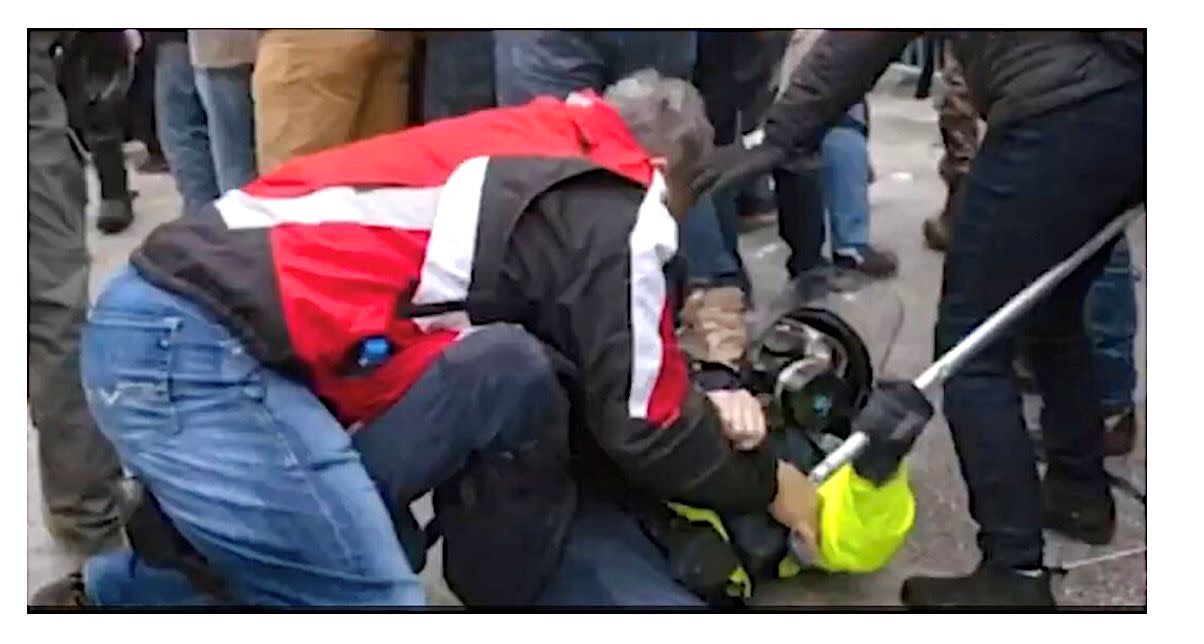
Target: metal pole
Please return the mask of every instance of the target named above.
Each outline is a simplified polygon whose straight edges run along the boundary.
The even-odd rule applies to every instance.
[[[1123,232],[1127,225],[1139,217],[1145,210],[1134,208],[1118,217],[1067,258],[1051,268],[1014,296],[984,322],[936,361],[913,381],[913,386],[929,395],[930,389],[941,383],[960,368],[966,361],[995,340],[1006,326],[1016,320],[1097,252],[1110,240]],[[808,476],[816,485],[826,480],[838,469],[855,458],[869,443],[868,436],[856,431],[839,447],[828,455]]]

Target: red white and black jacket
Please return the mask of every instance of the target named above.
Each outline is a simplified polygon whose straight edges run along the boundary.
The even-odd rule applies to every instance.
[[[445,347],[483,323],[519,322],[574,367],[570,395],[596,443],[631,484],[659,496],[731,511],[762,511],[775,492],[775,462],[766,452],[736,453],[722,435],[712,407],[688,382],[685,360],[674,339],[674,303],[664,268],[677,251],[677,226],[663,203],[665,184],[612,107],[588,94],[475,113],[297,158],[218,200],[212,215],[185,218],[160,226],[131,257],[132,264],[149,280],[204,304],[244,339],[251,352],[265,365],[305,382],[346,426],[372,418],[399,399]],[[365,373],[354,362],[365,338],[387,336],[394,350],[389,360]]]

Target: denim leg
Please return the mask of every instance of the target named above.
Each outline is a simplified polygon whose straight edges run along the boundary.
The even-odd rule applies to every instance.
[[[496,102],[494,76],[493,31],[472,31],[434,34],[427,37],[422,106],[422,122],[458,116],[494,106]]]
[[[240,342],[202,310],[178,296],[152,286],[127,267],[109,284],[93,311],[84,336],[82,374],[91,409],[103,433],[113,442],[125,466],[144,483],[180,532],[220,574],[237,602],[268,606],[411,606],[424,604],[423,590],[398,545],[387,511],[343,428],[307,388],[257,364]],[[117,557],[89,562],[90,597],[99,604],[116,599],[136,604],[155,604],[172,597],[192,604],[175,575],[164,574],[139,562],[123,566]]]
[[[494,60],[497,101],[500,106],[520,105],[540,96],[547,95],[563,98],[573,91],[585,88],[603,89],[607,78],[605,61],[601,52],[580,32],[564,30],[495,30],[494,35]]]
[[[682,227],[682,248],[686,259],[688,276],[690,282],[710,286],[741,285],[742,268],[732,247],[732,240],[725,234],[714,202],[710,196],[700,199],[688,214]]]
[[[952,235],[957,241],[947,253],[935,344],[939,355],[954,345],[1039,274],[1074,251],[1114,217],[1144,196],[1144,92],[1138,85],[1118,90],[989,132],[981,150],[963,184],[955,208]],[[1103,255],[1064,282],[1019,325],[1004,331],[999,340],[971,359],[944,384],[944,408],[969,494],[971,514],[980,525],[979,544],[986,562],[1000,566],[1039,566],[1042,556],[1041,498],[1033,447],[1025,429],[1011,367],[1019,337],[1025,339],[1045,405],[1042,422],[1050,462],[1066,469],[1068,475],[1091,485],[1104,485],[1101,459],[1103,428],[1083,321],[1083,301],[1087,288],[1107,259]]]
[[[1133,273],[1127,240],[1122,236],[1118,241],[1100,278],[1095,281],[1088,292],[1086,306],[1087,332],[1092,344],[1093,359],[1103,407],[1108,414],[1133,406],[1133,391],[1136,386],[1136,370],[1134,362],[1134,340],[1137,324],[1137,315]]]
[[[690,592],[673,577],[666,558],[646,535],[634,517],[624,513],[608,502],[587,496],[583,498],[571,528],[561,563],[536,602],[539,606],[585,607],[704,607],[703,601]]]
[[[155,107],[159,137],[178,189],[183,199],[185,214],[193,214],[220,195],[210,145],[206,115],[198,95],[187,44],[180,42],[164,42],[156,48]]]
[[[195,68],[195,80],[197,92],[206,114],[210,147],[219,191],[223,193],[244,186],[256,178],[254,106],[251,91],[251,65],[243,65],[229,68]]]
[[[866,137],[854,128],[834,127],[823,138],[821,148],[823,163],[821,174],[823,196],[832,234],[832,252],[847,249],[863,251],[869,243],[868,150]]]

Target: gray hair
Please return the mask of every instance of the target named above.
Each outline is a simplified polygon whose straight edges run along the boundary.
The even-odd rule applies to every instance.
[[[677,78],[663,77],[654,70],[646,68],[620,80],[605,90],[604,100],[618,111],[628,128],[647,153],[653,156],[664,156],[669,166],[690,167],[697,165],[713,148],[714,130],[706,115],[704,101],[696,88],[688,82]]]

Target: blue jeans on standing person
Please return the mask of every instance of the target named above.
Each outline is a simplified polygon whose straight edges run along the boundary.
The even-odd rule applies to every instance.
[[[1124,412],[1133,406],[1133,396],[1137,378],[1134,354],[1134,340],[1137,328],[1137,308],[1134,290],[1134,279],[1127,239],[1120,237],[1101,275],[1092,285],[1087,295],[1086,308],[1087,332],[1092,344],[1095,372],[1104,413],[1108,416]]]
[[[573,91],[588,88],[601,92],[609,85],[642,69],[651,68],[668,77],[690,79],[697,57],[697,32],[687,30],[495,30],[494,35],[495,81],[499,105],[519,105],[543,94],[563,98]],[[711,197],[704,197],[691,211],[682,230],[682,247],[691,281],[705,285],[726,286],[745,282],[735,243],[738,235],[725,235],[722,217]]]
[[[186,41],[166,41],[156,46],[155,107],[159,138],[184,204],[185,215],[199,213],[203,206],[215,200],[220,194],[211,148],[207,116],[198,91]]]
[[[1135,83],[990,130],[955,199],[951,246],[946,256],[935,343],[936,355],[943,354],[983,322],[1009,298],[1051,266],[1065,258],[1122,212],[1145,199],[1145,87]],[[1044,403],[1041,421],[1049,467],[1046,476],[1073,483],[1086,499],[1110,494],[1103,463],[1104,425],[1092,351],[1085,327],[1085,298],[1108,260],[1111,245],[1068,278],[1032,310],[1021,324],[1004,330],[999,339],[969,360],[945,382],[943,405],[968,491],[972,516],[980,526],[978,541],[986,565],[1003,568],[1035,568],[1042,565],[1042,497],[1033,444],[1025,428],[1012,365],[1022,341]]]
[[[152,285],[127,266],[109,283],[89,316],[82,343],[82,381],[92,413],[102,433],[114,444],[123,464],[152,493],[176,528],[219,574],[236,602],[263,606],[423,606],[423,588],[403,554],[385,506],[343,427],[308,388],[267,368],[248,355],[245,345],[198,305]],[[91,604],[103,606],[206,605],[214,601],[194,588],[182,572],[152,567],[128,549],[91,558],[84,566],[84,583]]]
[[[845,251],[864,252],[869,244],[870,220],[868,193],[869,177],[869,166],[867,137],[861,129],[839,125],[828,130],[822,139],[821,150],[823,162],[820,174],[824,203],[831,232],[830,245],[833,256]]]
[[[195,67],[195,79],[197,94],[205,111],[210,150],[218,188],[221,193],[242,187],[257,177],[255,142],[254,109],[251,91],[251,64],[225,68]]]

